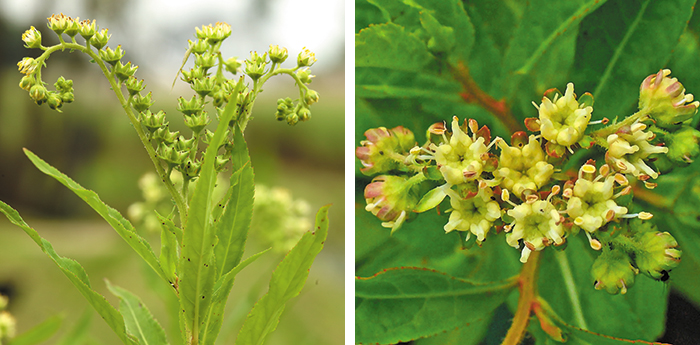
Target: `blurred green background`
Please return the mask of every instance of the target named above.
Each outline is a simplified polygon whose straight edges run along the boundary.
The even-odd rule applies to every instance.
[[[184,82],[172,83],[195,27],[221,21],[231,24],[233,33],[221,49],[225,57],[248,58],[250,50],[266,51],[270,43],[288,47],[292,61],[304,46],[317,54],[318,62],[310,69],[316,77],[310,87],[320,92],[321,100],[312,107],[312,120],[293,127],[274,119],[276,99],[297,94],[291,78],[273,77],[257,101],[253,119],[246,133],[258,183],[290,189],[294,197],[307,200],[314,210],[331,202],[329,241],[312,268],[304,291],[286,309],[277,331],[269,338],[269,344],[342,344],[344,340],[344,207],[343,190],[344,76],[343,1],[296,1],[280,0],[224,2],[220,1],[119,1],[95,0],[73,1],[24,1],[0,0],[0,157],[0,199],[17,209],[27,222],[52,243],[59,254],[76,259],[86,268],[94,287],[116,306],[118,300],[105,289],[104,278],[139,295],[166,329],[171,343],[177,339],[177,320],[171,318],[162,297],[169,296],[126,244],[86,205],[62,185],[37,171],[21,151],[24,146],[87,188],[96,191],[104,201],[124,214],[129,205],[142,199],[136,180],[153,168],[134,131],[101,72],[84,54],[54,53],[42,75],[50,85],[61,75],[74,80],[76,102],[64,105],[62,114],[35,105],[18,85],[21,76],[15,64],[25,56],[38,56],[39,51],[24,49],[21,34],[32,25],[41,31],[46,46],[57,42],[56,35],[46,28],[46,18],[55,12],[85,19],[96,19],[100,28],[109,28],[111,48],[121,44],[126,53],[125,60],[140,66],[136,76],[144,79],[155,100],[154,110],[166,110],[172,130],[187,130],[175,108],[175,98],[194,94]],[[93,314],[89,343],[118,344],[119,340],[55,266],[21,229],[12,226],[4,217],[0,221],[0,292],[10,296],[9,310],[17,319],[19,334],[57,313],[65,316],[61,330],[46,343],[55,343],[86,311]],[[266,290],[271,270],[282,257],[268,254],[240,274],[227,306],[229,313],[242,317]],[[224,323],[221,340],[232,344],[241,323],[234,316]],[[250,243],[246,257],[262,246]],[[157,247],[157,237],[150,241]]]

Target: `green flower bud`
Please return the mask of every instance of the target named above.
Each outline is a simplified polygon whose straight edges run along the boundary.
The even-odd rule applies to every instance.
[[[126,87],[128,92],[130,96],[132,96],[144,90],[145,86],[144,85],[144,81],[143,79],[139,81],[136,77],[132,76],[130,76],[126,81]]]
[[[124,82],[127,78],[132,77],[138,68],[138,66],[134,65],[132,67],[131,62],[129,62],[125,65],[123,65],[120,60],[116,65],[114,69],[115,74],[120,81],[120,82]]]
[[[113,66],[124,56],[125,52],[121,49],[121,45],[119,45],[116,50],[112,50],[110,47],[106,47],[104,50],[100,50],[99,53],[100,57],[106,62]]]
[[[413,133],[404,127],[400,126],[390,129],[383,127],[368,129],[364,134],[367,139],[360,142],[362,146],[357,148],[355,152],[356,157],[360,160],[363,166],[360,170],[366,175],[371,175],[388,172],[392,170],[406,170],[403,168],[405,155],[416,145]]]
[[[209,45],[207,44],[205,40],[199,39],[196,43],[190,40],[188,40],[189,46],[189,48],[193,53],[198,54],[203,54],[209,49]]]
[[[203,97],[209,95],[214,89],[215,85],[215,81],[212,77],[202,78],[194,79],[193,83],[191,84],[191,88],[198,94]]]
[[[31,87],[29,92],[30,96],[36,103],[40,105],[46,100],[47,96],[47,89],[42,85],[37,84]]]
[[[152,138],[157,141],[166,143],[171,144],[175,142],[179,135],[179,131],[174,132],[170,132],[168,128],[166,127],[161,127],[153,132]]]
[[[276,119],[279,121],[285,120],[288,115],[294,111],[294,106],[293,102],[291,98],[287,97],[286,99],[278,99],[277,104]]]
[[[62,100],[59,94],[58,94],[54,92],[48,92],[47,101],[48,104],[51,109],[56,110],[60,112],[59,108],[62,106]]]
[[[188,71],[182,71],[182,80],[188,83],[192,83],[194,80],[199,79],[206,77],[206,70],[200,67],[196,67]]]
[[[179,170],[181,171],[186,179],[192,179],[198,177],[201,167],[201,162],[191,160],[190,158],[187,158],[185,162],[181,165]]]
[[[21,73],[28,75],[33,74],[36,69],[38,66],[38,64],[36,60],[30,57],[24,57],[21,61],[17,63],[18,69]]]
[[[224,61],[224,66],[227,71],[235,75],[239,72],[242,65],[243,64],[234,57],[232,57]]]
[[[89,42],[92,37],[96,34],[97,30],[97,26],[95,21],[86,20],[79,23],[79,32],[82,37],[87,41],[85,42]]]
[[[24,42],[26,48],[41,48],[42,39],[41,34],[35,27],[31,26],[30,29],[26,30],[22,35],[22,39]]]
[[[675,78],[670,78],[671,71],[668,69],[664,69],[647,77],[642,83],[640,87],[639,106],[640,112],[647,113],[655,120],[657,126],[667,129],[672,129],[676,128],[684,121],[688,120],[697,112],[700,102],[693,100],[693,94],[685,94],[685,89],[681,83]]]
[[[211,121],[207,115],[206,111],[203,111],[199,113],[191,116],[185,116],[185,123],[195,134],[199,134]]]
[[[225,158],[225,157],[221,155],[217,155],[215,161],[215,170],[218,172],[222,172],[224,169],[229,160],[229,158]]]
[[[675,132],[666,134],[664,140],[668,150],[666,156],[672,161],[678,165],[685,166],[693,162],[696,157],[700,154],[700,131],[688,126],[684,126],[679,130]]]
[[[72,91],[70,92],[61,93],[61,99],[63,102],[64,103],[70,103],[74,101],[74,95]]]
[[[625,294],[629,287],[633,286],[635,276],[638,272],[632,265],[628,254],[620,250],[609,249],[608,246],[604,246],[601,254],[594,262],[591,269],[591,274],[595,281],[594,286],[597,290],[605,289],[609,294],[616,294],[618,293]]]
[[[54,85],[57,91],[61,92],[62,93],[69,92],[73,92],[73,81],[71,80],[66,79],[62,76],[57,79],[57,81]]]
[[[291,113],[293,114],[288,114],[285,119],[290,126],[292,126],[296,125],[299,121],[299,116],[295,113]]]
[[[182,164],[188,156],[188,153],[184,151],[178,151],[174,146],[168,145],[164,142],[161,142],[156,151],[157,156],[164,161],[170,166],[174,166]]]
[[[298,77],[303,84],[309,84],[312,82],[312,78],[316,76],[310,74],[310,69],[306,68],[305,69],[301,69],[296,72],[297,77]]]
[[[169,124],[166,120],[166,114],[162,110],[154,114],[149,109],[144,112],[139,113],[141,118],[141,122],[147,129],[150,133],[154,133],[157,129],[164,128]]]
[[[282,47],[281,49],[278,45],[270,45],[269,54],[270,60],[274,63],[280,63],[284,62],[287,58],[288,56],[288,52],[287,48]]]
[[[19,84],[19,87],[27,91],[29,91],[31,88],[36,82],[35,77],[32,75],[25,75],[21,80]]]
[[[301,52],[300,52],[298,56],[297,63],[298,67],[311,66],[316,62],[316,58],[314,53],[309,50],[308,50],[305,46]]]
[[[315,103],[318,102],[319,98],[319,94],[316,91],[312,90],[308,90],[305,96],[305,101],[307,105],[310,105]]]
[[[140,95],[142,94],[137,94],[133,95],[132,101],[132,105],[137,112],[142,112],[147,110],[151,106],[155,103],[152,100],[152,93],[150,92],[145,96]]]
[[[372,213],[383,222],[381,226],[391,228],[393,234],[411,214],[419,199],[419,190],[417,182],[422,181],[414,177],[410,179],[398,176],[383,175],[374,178],[370,184],[365,187],[364,195],[367,203],[366,210]]]
[[[304,107],[302,107],[297,113],[298,116],[300,121],[304,122],[309,120],[311,116],[311,113],[309,109]]]
[[[79,22],[79,17],[74,20],[71,19],[68,23],[64,32],[66,34],[70,37],[72,38],[78,34],[79,32],[80,27]]]
[[[99,50],[105,46],[108,42],[111,36],[112,35],[108,35],[108,29],[103,29],[102,31],[96,32],[90,41],[89,41],[92,46]]]
[[[51,17],[47,18],[49,22],[48,27],[57,34],[61,35],[67,28],[70,22],[74,21],[70,17],[66,16],[61,13],[60,15],[53,14]]]
[[[185,100],[183,97],[179,97],[178,100],[177,110],[188,116],[191,116],[198,113],[203,110],[204,106],[203,102],[197,96],[193,96],[190,101]]]
[[[666,232],[649,231],[649,232],[638,233],[635,238],[640,244],[641,250],[635,252],[634,260],[640,271],[653,279],[664,280],[668,279],[668,272],[677,266],[680,262],[682,252],[678,248],[678,243],[670,233]]]
[[[184,136],[180,135],[174,143],[174,146],[176,150],[189,152],[193,150],[195,148],[196,142],[195,138],[191,137],[190,139],[185,139]]]
[[[213,46],[214,45],[230,36],[231,34],[231,29],[230,25],[225,23],[217,22],[215,26],[210,25],[204,26],[200,29],[201,28],[195,28],[196,32],[196,37],[203,40],[206,39],[207,43]]]
[[[207,53],[201,54],[195,54],[195,66],[204,69],[205,71],[216,65],[216,60],[217,62],[216,56],[208,52]]]
[[[256,52],[251,52],[251,56],[249,60],[245,60],[246,66],[246,73],[251,79],[256,80],[260,78],[265,73],[265,69],[267,61],[267,52],[261,56]]]

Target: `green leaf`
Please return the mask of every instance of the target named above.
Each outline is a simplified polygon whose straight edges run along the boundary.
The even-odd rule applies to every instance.
[[[78,345],[83,343],[87,337],[92,322],[93,310],[88,310],[84,312],[75,325],[65,334],[62,337],[56,344],[59,345]]]
[[[433,337],[415,340],[413,343],[416,345],[476,345],[481,344],[484,337],[489,329],[493,316],[494,315],[489,315],[484,318],[453,330],[449,330],[442,334],[437,335]]]
[[[355,61],[356,67],[384,67],[398,70],[409,71],[415,71],[420,69],[430,62],[431,56],[427,49],[426,45],[416,36],[408,32],[401,26],[391,23],[374,25],[361,31],[356,35],[355,46]]]
[[[328,210],[331,205],[325,205],[316,214],[315,231],[305,233],[295,246],[285,257],[273,273],[268,291],[256,304],[248,315],[238,336],[236,344],[241,345],[262,345],[269,334],[275,330],[287,302],[300,293],[306,281],[311,266],[314,260],[323,247],[328,233]]]
[[[241,131],[237,129],[234,134],[234,148],[231,159],[233,166],[239,168],[240,172],[232,174],[228,193],[229,197],[223,213],[214,226],[218,242],[214,250],[217,265],[216,280],[237,266],[242,258],[253,212],[254,184],[254,174],[249,157],[246,143]]]
[[[598,333],[620,338],[631,339],[654,340],[663,333],[668,290],[664,284],[653,280],[641,274],[637,275],[633,286],[623,295],[611,295],[604,291],[593,289],[594,280],[591,275],[591,267],[594,260],[601,253],[591,249],[583,235],[567,237],[567,248],[561,251],[547,249],[542,254],[538,285],[539,294],[546,300],[563,322]]]
[[[161,266],[168,277],[171,285],[172,285],[176,282],[177,274],[178,255],[177,251],[179,246],[176,233],[180,232],[180,240],[183,232],[172,222],[172,220],[162,216],[156,212],[156,215],[161,224],[161,249],[159,259]]]
[[[450,276],[444,273],[423,268],[406,267],[385,270],[370,278],[357,278],[355,284],[356,301],[355,306],[355,342],[389,344],[432,336],[488,317],[494,309],[504,302],[509,293],[516,287],[515,280],[511,279],[505,281],[488,283],[475,283],[471,281]]]
[[[9,342],[8,345],[30,345],[39,344],[48,339],[58,331],[63,321],[63,316],[59,315],[55,315],[45,320],[24,333],[18,335]]]
[[[211,217],[214,206],[213,195],[217,173],[214,165],[218,149],[225,139],[225,134],[237,107],[236,102],[229,102],[220,117],[216,131],[207,148],[196,187],[191,199],[181,245],[179,269],[181,270],[179,288],[182,311],[184,315],[182,319],[186,325],[185,334],[187,338],[198,336],[203,316],[211,301],[216,271],[214,254],[215,236]]]
[[[695,0],[684,0],[669,2],[663,2],[647,0],[641,1],[610,0],[582,21],[579,30],[573,74],[573,79],[579,89],[591,91],[596,100],[593,116],[597,118],[607,117],[611,119],[628,115],[633,111],[638,99],[639,85],[645,77],[656,72],[666,65],[675,47],[691,16]]]
[[[108,280],[105,280],[109,291],[120,299],[120,311],[124,316],[126,328],[129,334],[133,336],[143,345],[155,345],[168,344],[164,330],[160,324],[155,320],[150,312],[142,301],[137,296],[122,288],[111,284]]]
[[[110,224],[112,227],[131,247],[164,281],[169,282],[169,278],[164,271],[154,253],[149,243],[143,238],[137,234],[134,228],[129,221],[122,216],[118,211],[105,204],[94,191],[88,190],[84,188],[67,176],[56,169],[28,150],[24,148],[24,152],[33,164],[41,171],[45,174],[52,177],[67,187],[82,199]]]
[[[272,248],[269,248],[252,256],[240,263],[234,268],[218,279],[215,284],[211,307],[208,310],[205,323],[206,327],[202,329],[202,333],[200,337],[203,345],[213,344],[217,337],[223,322],[223,315],[227,300],[233,285],[235,277],[240,271],[258,258],[263,254],[269,251]]]
[[[86,272],[79,263],[71,259],[59,256],[55,251],[50,243],[41,237],[36,231],[27,225],[18,213],[18,212],[0,200],[0,211],[14,224],[22,228],[57,265],[66,276],[113,330],[125,345],[138,344],[135,340],[126,334],[125,324],[121,314],[111,305],[107,301],[104,297],[92,289]]]

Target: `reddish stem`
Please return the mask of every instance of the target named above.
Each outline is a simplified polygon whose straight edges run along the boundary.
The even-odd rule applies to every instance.
[[[456,80],[461,83],[463,90],[460,95],[466,102],[479,105],[494,115],[511,133],[524,130],[523,125],[516,120],[512,115],[504,99],[497,100],[481,89],[471,76],[469,72],[469,68],[460,61],[456,66],[451,65],[451,70]]]

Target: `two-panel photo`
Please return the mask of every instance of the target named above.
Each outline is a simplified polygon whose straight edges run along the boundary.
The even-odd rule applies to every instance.
[[[700,104],[692,94],[700,94],[700,19],[691,0],[354,0],[146,0],[0,1],[0,345],[225,345],[342,345],[367,344],[456,345],[549,345],[700,344],[700,235]]]

